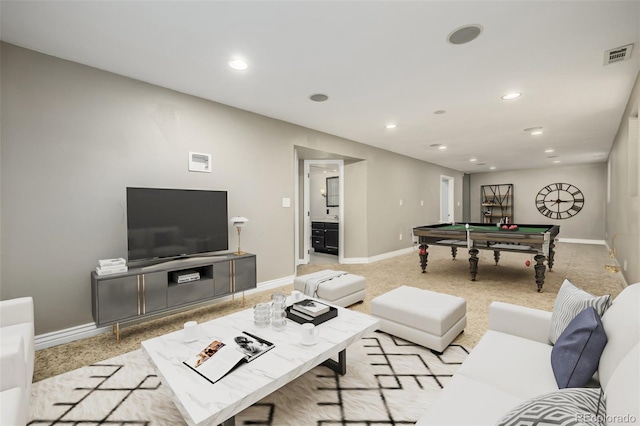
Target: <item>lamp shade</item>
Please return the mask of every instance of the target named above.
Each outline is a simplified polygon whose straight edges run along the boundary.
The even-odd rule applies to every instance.
[[[246,217],[233,217],[230,221],[233,225],[237,227],[240,227],[244,226],[245,223],[249,221]]]

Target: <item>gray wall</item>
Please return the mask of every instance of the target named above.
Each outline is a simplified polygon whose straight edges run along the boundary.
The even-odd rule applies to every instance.
[[[99,258],[126,257],[125,187],[130,186],[228,190],[230,216],[241,215],[250,219],[242,234],[242,249],[257,254],[259,282],[281,279],[295,274],[294,231],[294,208],[282,208],[283,196],[295,200],[294,150],[297,146],[365,160],[345,166],[345,257],[366,258],[411,246],[410,227],[438,221],[439,174],[455,176],[457,200],[462,194],[462,174],[451,170],[322,133],[3,43],[1,47],[1,195],[2,211],[1,236],[1,299],[30,295],[35,298],[36,334],[60,330],[92,322],[89,274]],[[213,173],[192,173],[187,170],[188,151],[211,153]],[[230,249],[237,245],[235,230],[230,227]],[[423,208],[415,207],[421,198],[426,202]],[[404,207],[397,206],[400,198],[404,199]],[[406,236],[398,241],[399,232]]]
[[[500,172],[473,174],[470,180],[470,200],[471,222],[482,222],[480,204],[481,185],[502,184],[514,184],[513,207],[514,223],[539,224],[549,224],[560,225],[560,231],[559,238],[604,240],[605,226],[605,210],[606,162],[585,165],[552,167],[543,169],[533,169],[510,172]],[[558,182],[572,184],[581,190],[585,197],[584,207],[580,212],[571,218],[559,220],[546,218],[537,209],[535,203],[536,195],[544,186]]]
[[[606,225],[607,241],[611,244],[612,237],[616,235],[615,246],[619,263],[623,266],[627,261],[627,270],[622,272],[628,283],[640,282],[640,199],[637,190],[640,185],[638,166],[640,159],[640,130],[638,120],[638,113],[640,101],[640,73],[639,73],[624,113],[608,160],[610,173],[610,196],[606,204]],[[630,130],[630,125],[637,127]]]

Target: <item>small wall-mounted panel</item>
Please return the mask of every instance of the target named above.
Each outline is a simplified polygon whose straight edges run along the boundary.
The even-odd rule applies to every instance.
[[[189,171],[194,172],[204,172],[211,173],[211,154],[198,153],[194,152],[189,152]]]

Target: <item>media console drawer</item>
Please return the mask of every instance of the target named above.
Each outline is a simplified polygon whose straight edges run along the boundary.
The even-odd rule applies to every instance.
[[[208,278],[198,280],[179,284],[177,283],[169,283],[167,291],[167,302],[169,307],[177,306],[197,301],[203,299],[213,298],[214,294],[214,290],[213,279]]]

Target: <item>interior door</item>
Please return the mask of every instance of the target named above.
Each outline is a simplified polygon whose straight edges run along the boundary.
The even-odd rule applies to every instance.
[[[440,223],[450,223],[454,221],[454,177],[445,176],[441,176],[440,189]]]

